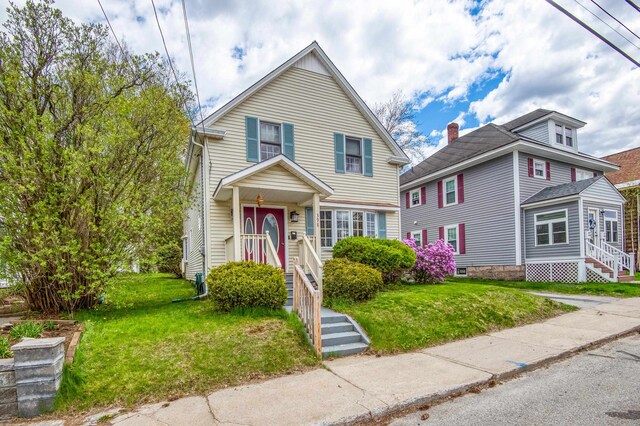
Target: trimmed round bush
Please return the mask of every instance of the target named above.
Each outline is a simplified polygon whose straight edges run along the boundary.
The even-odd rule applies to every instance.
[[[328,298],[335,298],[346,299],[354,301],[362,301],[370,299],[382,288],[383,282],[381,273],[372,267],[343,258],[337,258],[326,261],[324,265],[324,271],[323,288],[324,296]]]
[[[403,273],[414,265],[416,261],[416,256],[415,252],[401,241],[385,239],[365,237],[348,237],[337,242],[333,249],[333,254],[334,258],[344,258],[373,267],[382,273],[383,281],[387,283],[395,282],[401,277]]]
[[[206,279],[211,297],[221,310],[229,311],[235,308],[244,308],[263,307],[271,309],[281,308],[286,302],[288,293],[286,287],[283,270],[272,266],[244,261],[242,262],[231,262],[212,269]]]

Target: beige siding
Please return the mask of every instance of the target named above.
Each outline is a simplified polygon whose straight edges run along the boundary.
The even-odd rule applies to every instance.
[[[275,166],[263,172],[249,177],[236,184],[238,186],[261,187],[270,188],[274,188],[291,191],[306,192],[315,192],[311,187],[293,175],[287,170],[280,166]]]
[[[399,206],[398,181],[398,166],[388,164],[387,159],[394,154],[334,80],[330,77],[307,70],[293,67],[222,117],[213,126],[226,132],[223,140],[209,140],[212,166],[210,170],[210,189],[214,191],[221,178],[246,168],[254,164],[246,161],[245,116],[254,116],[264,121],[293,123],[294,127],[295,151],[295,162],[333,188],[334,194],[330,199],[346,201],[389,203]],[[359,137],[371,138],[373,142],[373,177],[351,174],[335,173],[333,132]],[[210,245],[211,267],[224,262],[225,256],[224,239],[232,234],[230,202],[211,201],[211,230]],[[279,167],[251,178],[252,185],[260,184],[270,188],[280,188],[284,185],[306,185],[302,183],[291,184],[290,175],[283,169]],[[389,238],[399,238],[399,213],[387,212],[387,234]],[[301,221],[295,225],[299,233],[304,232],[304,212],[301,207],[292,204],[287,207],[296,208],[301,215]],[[289,244],[289,258],[297,252],[297,244]]]
[[[202,254],[203,240],[203,232],[202,228],[205,223],[200,219],[202,215],[202,181],[199,162],[201,157],[194,157],[193,160],[198,162],[195,172],[195,176],[190,197],[190,207],[188,208],[184,224],[184,234],[188,236],[187,243],[186,258],[187,262],[186,274],[186,278],[190,280],[195,280],[195,274],[198,272],[203,272],[203,258]]]

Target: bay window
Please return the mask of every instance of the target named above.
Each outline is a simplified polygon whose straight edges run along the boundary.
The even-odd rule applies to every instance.
[[[350,236],[350,228],[349,224],[350,220],[350,216],[349,211],[336,211],[336,242],[346,237]]]
[[[368,212],[356,210],[320,210],[320,221],[321,247],[331,247],[339,240],[352,236],[357,236],[376,237],[378,232],[377,227],[377,214],[374,212]]]
[[[367,212],[365,213],[366,219],[366,236],[369,237],[375,237],[376,235],[376,214],[371,212]]]
[[[363,212],[359,211],[356,211],[352,212],[352,236],[364,236],[364,232],[363,225],[364,227],[363,218]]]

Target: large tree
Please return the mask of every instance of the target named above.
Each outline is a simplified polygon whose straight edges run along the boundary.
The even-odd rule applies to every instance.
[[[70,311],[94,305],[101,294],[108,279],[134,257],[155,215],[176,201],[183,173],[180,156],[188,136],[189,123],[183,107],[192,98],[185,84],[175,82],[158,54],[134,55],[110,41],[106,28],[98,24],[74,24],[47,0],[39,3],[28,1],[24,7],[10,6],[7,10],[8,18],[0,35],[0,226],[0,254],[12,274],[22,278],[30,307],[43,311]]]

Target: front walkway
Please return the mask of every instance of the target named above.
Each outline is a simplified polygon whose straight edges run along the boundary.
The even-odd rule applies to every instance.
[[[545,292],[527,291],[532,294],[548,298],[555,301],[582,308],[594,308],[602,304],[615,302],[618,299],[614,297],[604,296],[599,296],[575,294],[562,294]]]
[[[119,415],[109,420],[112,425],[188,425],[192,426],[221,424],[276,425],[331,424],[382,416],[404,408],[422,404],[479,386],[490,385],[500,380],[564,357],[582,349],[640,330],[640,298],[622,299],[567,314],[539,323],[506,330],[400,355],[383,357],[357,356],[325,362],[326,369],[319,369],[302,374],[282,377],[255,384],[241,386],[217,391],[207,397],[193,396],[170,402],[144,406],[133,412]],[[101,415],[93,416],[95,425]]]

